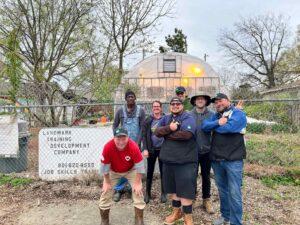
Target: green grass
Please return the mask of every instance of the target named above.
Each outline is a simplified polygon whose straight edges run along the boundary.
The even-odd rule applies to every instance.
[[[289,185],[296,186],[300,186],[300,181],[298,178],[288,175],[281,175],[283,176],[277,175],[271,175],[273,176],[263,177],[261,179],[262,183],[266,186],[272,188],[276,188],[276,186],[280,185],[287,186],[291,186]]]
[[[32,179],[27,178],[23,178],[13,177],[8,175],[0,174],[0,186],[3,185],[11,185],[13,187],[18,187],[26,185],[31,183],[32,181]]]
[[[247,159],[246,159],[248,163],[257,164],[265,166],[266,165],[278,166],[289,167],[300,167],[300,141],[299,134],[247,134],[246,139],[247,155]]]

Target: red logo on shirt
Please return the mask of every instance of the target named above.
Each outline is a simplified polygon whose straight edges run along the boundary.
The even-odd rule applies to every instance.
[[[125,159],[126,161],[130,161],[131,159],[131,157],[130,156],[126,156]]]

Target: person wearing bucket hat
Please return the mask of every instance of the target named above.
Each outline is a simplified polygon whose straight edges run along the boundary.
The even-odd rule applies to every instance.
[[[211,184],[210,177],[211,165],[211,161],[209,157],[211,144],[211,133],[204,132],[201,128],[201,125],[204,120],[211,117],[215,113],[207,108],[210,104],[211,100],[210,96],[204,92],[199,92],[191,98],[191,104],[195,107],[189,112],[194,118],[196,122],[196,139],[198,150],[198,165],[197,169],[199,170],[199,165],[201,169],[202,187],[202,200],[203,198],[202,206],[207,213],[213,214],[214,212],[210,198],[211,196]],[[198,170],[197,173],[198,176]]]
[[[186,94],[186,89],[182,86],[178,86],[177,88],[176,86],[175,92],[176,96],[181,99],[182,103],[183,101],[184,110],[190,111],[193,107],[190,103],[190,100]]]

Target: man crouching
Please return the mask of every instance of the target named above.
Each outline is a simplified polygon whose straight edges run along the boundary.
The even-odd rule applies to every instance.
[[[121,128],[117,128],[114,133],[114,138],[105,145],[102,153],[101,160],[101,173],[103,174],[104,178],[101,196],[99,206],[101,218],[101,225],[109,225],[109,212],[112,204],[113,188],[121,177],[127,178],[129,182],[132,187],[133,191],[132,195],[135,212],[135,225],[144,225],[143,218],[143,211],[146,205],[144,199],[142,189],[142,175],[145,171],[143,160],[140,150],[137,144],[133,140],[129,139],[127,130]]]

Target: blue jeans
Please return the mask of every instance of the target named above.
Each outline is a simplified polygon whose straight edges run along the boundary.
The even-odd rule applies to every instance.
[[[242,225],[243,206],[242,203],[242,193],[241,186],[242,188],[243,170],[243,160],[238,160],[236,161],[213,161],[212,164],[213,172],[214,170],[216,184],[218,188],[220,200],[220,209],[222,217],[227,221],[230,221],[230,225]]]
[[[118,182],[114,188],[115,191],[124,191],[125,188],[127,184],[129,184],[127,179],[125,177],[121,177],[123,178],[120,178]]]

